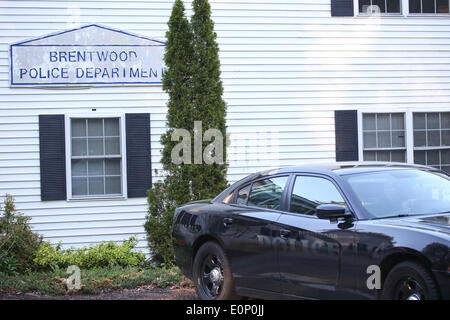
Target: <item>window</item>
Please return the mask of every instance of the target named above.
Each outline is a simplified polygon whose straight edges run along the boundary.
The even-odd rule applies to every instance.
[[[238,193],[236,201],[237,204],[241,205],[245,205],[247,204],[247,200],[251,185],[247,185],[239,190]]]
[[[253,183],[249,197],[248,202],[248,206],[253,206],[270,209],[280,210],[281,206],[282,198],[282,194],[289,177],[285,176],[261,180]]]
[[[121,122],[119,117],[114,118],[70,118],[70,132],[71,148],[70,152],[71,194],[73,198],[79,198],[99,196],[119,196],[123,195],[123,189],[121,133]]]
[[[429,112],[427,113],[413,113],[414,148],[414,163],[432,166],[443,170],[450,173],[450,112]]]
[[[323,204],[334,204],[345,205],[345,202],[337,189],[332,182],[326,179],[318,177],[298,176],[295,181],[290,203],[290,212],[308,215],[315,215],[317,206]]]
[[[404,113],[365,113],[363,116],[363,122],[362,126],[363,134],[363,157],[364,161],[383,161],[406,162],[405,127],[405,118]]]
[[[441,13],[448,14],[449,12],[449,0],[409,0],[409,11],[410,13],[419,14],[437,14]]]
[[[359,0],[359,13],[366,14],[370,15],[378,12],[383,14],[390,13],[394,13],[401,14],[401,0]]]

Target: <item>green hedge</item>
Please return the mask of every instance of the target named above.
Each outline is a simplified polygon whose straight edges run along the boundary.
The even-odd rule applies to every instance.
[[[42,243],[34,259],[35,268],[43,270],[56,270],[60,268],[66,268],[71,265],[75,265],[82,269],[90,269],[108,267],[114,266],[129,267],[137,266],[145,261],[145,255],[141,252],[133,250],[137,244],[137,240],[134,236],[125,241],[121,244],[117,244],[113,242],[104,242],[94,246],[75,249],[71,248],[62,250],[61,245],[53,246],[47,242]]]

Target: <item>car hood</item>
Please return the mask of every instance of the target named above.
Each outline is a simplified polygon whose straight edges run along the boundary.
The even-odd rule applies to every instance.
[[[377,220],[375,222],[376,224],[380,224],[393,226],[397,226],[401,227],[426,231],[442,233],[450,237],[450,214],[439,214],[437,215],[422,215],[414,217],[414,216],[409,217],[389,218]]]

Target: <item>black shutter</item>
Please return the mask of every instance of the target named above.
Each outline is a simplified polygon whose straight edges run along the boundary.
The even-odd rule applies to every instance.
[[[331,0],[331,16],[354,16],[354,11],[353,0]]]
[[[50,200],[66,200],[66,175],[65,152],[65,119],[64,115],[40,115],[39,120],[40,161],[41,200],[45,201]]]
[[[335,126],[336,148],[336,161],[358,161],[358,143],[357,120],[357,110],[343,110],[341,111],[335,111]]]
[[[126,114],[126,141],[127,163],[127,188],[128,197],[147,197],[147,189],[151,188],[152,181],[151,166],[150,124],[150,114]]]

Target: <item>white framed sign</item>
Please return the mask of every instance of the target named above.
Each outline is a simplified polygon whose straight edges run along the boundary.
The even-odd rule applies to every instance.
[[[161,84],[165,66],[163,62],[165,43],[160,41],[103,26],[93,24],[10,45],[10,86],[15,87],[46,86],[77,86]]]

